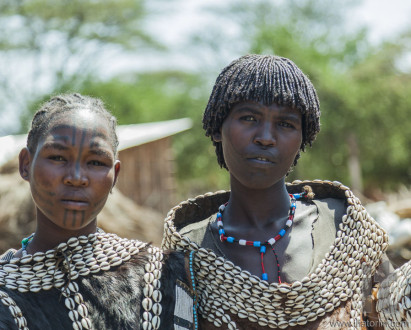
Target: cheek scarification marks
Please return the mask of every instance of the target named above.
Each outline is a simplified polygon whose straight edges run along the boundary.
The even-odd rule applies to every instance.
[[[54,212],[48,207],[52,207],[54,206],[53,202],[42,196],[42,194],[40,194],[38,190],[33,187],[32,190],[32,194],[38,196],[39,198],[39,205],[41,202],[41,209],[45,212],[46,212],[50,215],[54,215]]]
[[[40,197],[41,201],[45,204],[49,206],[54,206],[53,202],[45,197],[43,195],[37,188],[33,186],[32,188],[33,192],[33,194],[34,194]],[[47,195],[47,192],[46,193]]]

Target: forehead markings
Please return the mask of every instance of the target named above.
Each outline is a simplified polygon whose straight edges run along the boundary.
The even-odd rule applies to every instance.
[[[98,123],[97,121],[93,121],[93,130],[90,138],[89,149],[98,148],[102,145],[97,141],[94,139],[99,138],[100,138],[104,140],[109,140],[111,148],[112,149],[113,149],[112,144],[113,146],[113,137],[110,135],[112,134],[110,129],[107,130],[109,134],[109,136],[105,133],[102,132],[98,130]]]
[[[98,122],[94,121],[93,122],[92,134],[91,134],[89,147],[92,148],[94,146],[94,142],[93,141],[96,136],[98,136],[99,133],[97,131],[97,123]]]
[[[82,134],[79,149],[75,167],[76,174],[78,174],[80,169],[80,163],[81,155],[83,151],[84,143],[86,135],[86,131],[84,130],[83,129]]]
[[[99,153],[98,149],[101,147],[105,148],[102,146],[100,142],[99,142],[94,139],[93,138],[90,142],[90,146],[89,144],[90,149],[94,149],[94,153]],[[101,133],[97,133],[94,137],[95,138],[99,137],[106,141],[107,137],[106,135]],[[110,144],[110,150],[113,150],[114,153],[113,147],[111,143]],[[106,153],[105,151],[104,153]]]
[[[70,139],[70,136],[68,135],[57,134],[55,131],[62,129],[66,129],[71,130],[71,142],[74,147],[75,142],[76,128],[75,124],[73,125],[61,124],[59,124],[51,128],[50,133],[53,137],[54,139],[58,141],[62,141],[66,143],[69,143]]]
[[[73,121],[72,132],[72,146],[74,146],[76,142],[76,119],[74,115],[71,116],[71,117]]]
[[[65,135],[67,136],[63,135],[53,134],[52,135],[54,139],[54,140],[58,141],[62,141],[66,143],[68,143],[69,139],[69,136]]]
[[[101,147],[99,142],[94,139],[96,138],[100,138],[104,140],[110,139],[109,138],[105,133],[99,132],[97,126],[97,122],[94,122],[94,125],[92,134],[90,139],[90,143],[89,145],[90,149],[97,148]],[[111,140],[110,142],[110,146],[112,144]]]
[[[72,146],[74,146],[76,142],[76,137],[77,123],[75,114],[73,114],[69,116],[65,113],[64,113],[57,115],[57,117],[53,120],[59,120],[59,119],[63,121],[63,123],[58,123],[54,126],[51,128],[50,132],[52,132],[59,129],[71,129],[71,142]],[[64,124],[65,119],[66,120],[71,120],[72,124]],[[70,141],[66,141],[67,143]]]

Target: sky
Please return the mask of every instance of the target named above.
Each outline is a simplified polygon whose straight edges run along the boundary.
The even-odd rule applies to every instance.
[[[147,30],[172,50],[165,62],[162,56],[153,56],[140,61],[135,61],[135,56],[118,63],[116,67],[112,67],[114,72],[122,71],[124,67],[143,70],[149,67],[157,68],[171,64],[180,69],[196,70],[199,64],[193,55],[185,53],[185,44],[193,31],[201,30],[202,26],[207,26],[214,17],[204,9],[212,7],[225,6],[227,2],[219,0],[175,0],[171,1],[164,1],[160,10],[156,7],[151,9],[160,13],[152,17],[148,23]],[[406,26],[410,25],[409,20],[411,16],[411,0],[358,0],[354,10],[350,10],[347,20],[347,29],[354,29],[360,26],[365,26],[369,28],[370,41],[376,44],[384,39],[388,39],[392,36],[398,35]],[[227,63],[240,54],[222,54],[228,57],[221,62]],[[231,29],[225,21],[222,29]],[[111,76],[113,72],[107,71],[106,75]],[[157,1],[153,3],[158,5]]]
[[[169,1],[163,0],[160,8],[150,8],[160,13],[148,22],[147,30],[152,32],[154,36],[174,50],[165,60],[164,56],[146,56],[141,60],[136,60],[135,55],[116,61],[117,65],[110,65],[111,71],[106,69],[102,77],[104,79],[122,71],[129,72],[134,69],[139,70],[145,70],[149,68],[160,68],[165,65],[173,65],[178,69],[195,70],[200,64],[193,59],[197,58],[185,50],[184,45],[193,29],[200,28],[207,25],[212,15],[204,11],[204,7],[224,5],[225,1],[217,0],[177,0]],[[369,29],[370,40],[376,44],[383,40],[388,40],[402,31],[409,24],[409,17],[411,17],[411,0],[365,0],[358,1],[359,5],[348,16],[348,29],[366,25]],[[6,111],[0,111],[0,136],[12,131],[18,127],[19,117],[19,111],[15,108],[20,108],[21,104],[15,106],[9,104]],[[15,87],[24,89],[25,70],[17,70]],[[227,63],[240,54],[219,54],[224,58],[219,60],[223,63]],[[41,88],[47,85],[47,76],[44,83],[39,80],[34,88]],[[228,30],[230,27],[226,25],[221,27]]]
[[[411,16],[411,1],[407,0],[363,0],[363,3],[354,11],[355,13],[352,18],[355,24],[363,23],[370,28],[370,36],[372,41],[376,42],[384,38],[388,38],[402,31],[409,23],[409,19]]]
[[[383,39],[387,39],[400,33],[406,26],[410,24],[411,10],[411,0],[357,0],[357,5],[348,15],[347,21],[348,25],[347,28],[355,28],[359,26],[365,26],[369,28],[370,36],[370,40],[374,43],[378,43]],[[179,0],[180,6],[176,6],[176,1],[171,1],[164,4],[168,7],[162,8],[170,13],[170,15],[160,15],[158,19],[151,22],[151,29],[159,31],[158,36],[161,40],[171,47],[178,48],[178,44],[183,44],[192,30],[202,26],[211,18],[203,9],[212,6],[226,3],[220,0]],[[189,61],[183,64],[189,66],[193,64]],[[222,28],[227,29],[228,28],[225,24]]]

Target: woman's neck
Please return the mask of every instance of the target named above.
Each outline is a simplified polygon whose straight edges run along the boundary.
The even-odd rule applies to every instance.
[[[266,189],[250,189],[232,180],[230,198],[227,206],[224,212],[224,226],[228,228],[234,228],[237,230],[245,230],[250,227],[257,230],[261,230],[278,226],[281,227],[285,224],[277,222],[285,219],[288,215],[290,207],[290,199],[285,184],[284,180]]]
[[[26,249],[27,253],[32,254],[39,252],[44,252],[51,249],[55,248],[59,243],[66,242],[69,238],[84,235],[86,236],[92,233],[95,233],[97,229],[97,223],[96,218],[86,226],[80,229],[76,230],[68,230],[60,227],[56,225],[49,220],[48,219],[44,219],[42,214],[38,210],[37,215],[37,227],[33,238],[28,245]]]

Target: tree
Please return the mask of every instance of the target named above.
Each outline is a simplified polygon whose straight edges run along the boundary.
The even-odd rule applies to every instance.
[[[11,110],[23,112],[27,104],[47,93],[66,88],[79,88],[84,82],[97,75],[114,69],[119,63],[120,53],[125,56],[124,52],[161,47],[143,28],[143,23],[147,14],[143,0],[78,0],[62,1],[40,0],[5,0],[0,3],[0,22],[4,29],[0,37],[0,70],[2,74],[0,84],[2,92],[0,98],[4,104],[1,108],[6,112]]]
[[[220,171],[215,156],[211,141],[205,136],[202,127],[202,113],[206,104],[209,92],[205,87],[205,79],[201,75],[186,73],[178,71],[161,71],[155,72],[129,74],[125,76],[120,76],[108,81],[94,82],[88,82],[80,91],[85,94],[101,98],[118,119],[119,124],[139,123],[175,119],[186,117],[191,118],[193,122],[192,129],[173,137],[173,146],[177,164],[176,171],[179,187],[178,191],[181,199],[185,199],[191,196],[202,193],[206,190],[212,190],[223,185],[228,188],[228,182],[224,170]]]
[[[371,195],[373,187],[386,188],[393,188],[402,183],[411,184],[411,174],[409,168],[409,159],[411,159],[410,117],[407,110],[411,107],[409,92],[411,87],[409,72],[401,72],[398,68],[398,61],[409,51],[405,46],[410,44],[410,36],[406,34],[397,41],[389,44],[372,47],[368,42],[366,29],[361,28],[350,33],[345,29],[345,11],[349,11],[354,2],[336,1],[331,7],[329,1],[299,0],[281,2],[267,1],[239,1],[231,2],[221,11],[216,11],[219,21],[227,20],[224,24],[228,29],[207,29],[207,34],[196,36],[197,41],[203,39],[216,54],[226,54],[230,49],[234,58],[247,53],[257,53],[274,54],[290,58],[307,74],[316,87],[320,98],[322,111],[322,128],[313,148],[303,155],[295,171],[291,173],[289,180],[296,178],[326,178],[344,182],[360,191],[364,190]],[[219,44],[215,41],[223,39]],[[217,34],[223,35],[217,39]]]
[[[247,53],[269,53],[291,58],[307,74],[317,88],[322,108],[322,128],[313,148],[303,155],[297,167],[288,179],[299,178],[324,178],[341,181],[361,191],[361,180],[367,193],[374,187],[393,188],[400,183],[411,184],[411,175],[408,163],[411,155],[410,118],[407,111],[411,106],[410,95],[410,73],[399,69],[398,62],[409,51],[410,35],[405,33],[398,41],[372,48],[368,42],[366,29],[360,29],[347,33],[344,28],[345,14],[355,2],[337,1],[331,6],[327,0],[254,1],[236,0],[227,3],[223,9],[212,9],[214,18],[209,26],[201,26],[200,32],[193,27],[194,35],[184,50],[200,63],[197,72],[161,71],[123,74],[107,81],[97,79],[96,74],[114,65],[104,54],[115,51],[157,46],[143,31],[140,24],[144,19],[144,5],[140,2],[143,13],[139,16],[134,14],[140,13],[135,2],[107,0],[103,2],[82,1],[79,8],[67,8],[67,18],[60,9],[56,20],[38,8],[32,10],[36,15],[19,14],[11,15],[11,10],[2,12],[10,24],[21,16],[28,20],[30,27],[36,28],[36,22],[47,22],[43,39],[39,37],[35,40],[39,46],[24,48],[23,40],[29,41],[29,28],[21,37],[17,33],[9,40],[2,36],[0,45],[8,45],[9,51],[2,54],[10,56],[24,52],[37,54],[38,58],[52,58],[58,46],[70,45],[66,61],[63,56],[58,56],[49,76],[56,82],[51,90],[36,90],[37,96],[54,92],[78,91],[103,98],[123,124],[189,117],[193,119],[193,129],[176,137],[175,145],[182,194],[191,195],[209,190],[228,188],[228,177],[225,170],[219,171],[211,141],[205,137],[201,125],[201,115],[218,72],[233,59]],[[77,9],[87,17],[75,30]],[[15,2],[24,9],[24,4],[49,4],[45,0]],[[95,18],[91,9],[100,4],[106,9]],[[122,31],[116,28],[120,23],[130,27]],[[139,31],[134,39],[130,38],[133,28]],[[57,36],[55,43],[47,44],[44,40],[52,40]],[[117,12],[112,23],[110,16],[112,11]],[[121,21],[121,16],[130,18],[126,23]],[[12,1],[8,0],[6,4],[13,9]],[[24,107],[28,98],[22,97]],[[108,20],[107,26],[98,23]],[[75,31],[74,35],[70,33],[69,26]],[[9,46],[13,42],[18,46]],[[14,92],[20,90],[9,88]]]

